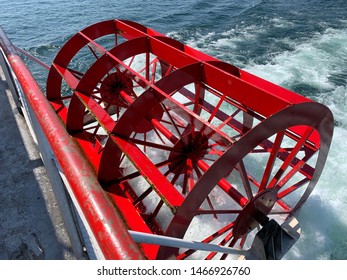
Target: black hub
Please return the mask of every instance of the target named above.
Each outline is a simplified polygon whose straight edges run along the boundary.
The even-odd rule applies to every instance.
[[[277,200],[277,193],[275,189],[268,189],[270,190],[265,190],[257,195],[251,199],[236,219],[233,233],[236,238],[238,238],[250,232],[260,224],[263,225],[270,219],[267,216],[270,212]]]
[[[186,166],[187,160],[191,160],[194,165],[207,154],[208,148],[208,138],[204,135],[197,131],[194,132],[191,132],[184,135],[182,137],[179,141],[177,141],[173,148],[175,151],[170,152],[169,158],[173,163],[169,165],[170,170],[174,173],[184,173],[185,169],[180,167]]]

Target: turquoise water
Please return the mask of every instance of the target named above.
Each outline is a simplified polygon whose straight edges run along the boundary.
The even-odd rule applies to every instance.
[[[98,21],[115,18],[129,19],[150,27],[214,56],[327,105],[333,111],[335,119],[335,129],[333,141],[327,164],[322,176],[313,193],[302,209],[298,217],[303,229],[303,235],[285,258],[292,259],[347,259],[347,153],[346,149],[347,125],[347,0],[332,1],[314,0],[301,1],[271,0],[265,1],[255,0],[235,1],[209,0],[195,1],[191,0],[167,1],[94,1],[88,0],[74,1],[12,0],[11,2],[0,0],[0,23],[13,43],[38,57],[47,64],[51,63],[55,55],[66,40],[80,29]],[[41,85],[44,86],[47,72],[40,67],[28,62],[31,69]]]

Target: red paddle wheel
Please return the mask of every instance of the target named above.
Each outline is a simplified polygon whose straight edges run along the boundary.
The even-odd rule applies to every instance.
[[[250,74],[234,66],[211,57],[137,23],[124,20],[109,20],[92,25],[75,34],[61,49],[54,60],[47,80],[47,98],[65,125],[70,135],[77,141],[94,168],[101,186],[109,196],[131,230],[156,235],[161,235],[237,248],[247,249],[255,235],[270,218],[282,223],[302,206],[311,193],[323,169],[331,141],[333,126],[332,114],[328,108],[309,99]],[[144,253],[149,259],[188,258],[223,259],[228,256],[222,253],[197,251],[150,244],[141,244]]]

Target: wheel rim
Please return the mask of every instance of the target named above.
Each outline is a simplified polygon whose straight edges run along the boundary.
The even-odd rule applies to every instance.
[[[218,240],[219,245],[226,245],[232,247],[237,245],[244,249],[247,236],[252,230],[260,225],[259,221],[252,223],[257,219],[253,217],[251,221],[247,221],[247,217],[254,215],[254,209],[250,210],[250,204],[259,201],[259,197],[268,195],[269,189],[276,194],[269,194],[270,200],[276,197],[276,205],[271,204],[262,211],[263,216],[279,215],[284,219],[301,207],[312,191],[320,175],[326,159],[326,152],[330,144],[332,127],[331,123],[332,117],[325,107],[312,103],[294,105],[265,120],[236,143],[213,164],[191,191],[169,225],[165,234],[179,238],[190,238],[185,235],[190,229],[193,219],[202,213],[206,215],[217,216],[222,214],[231,215],[230,221],[200,239],[208,243]],[[286,149],[290,152],[285,161],[281,161],[281,167],[270,175],[265,186],[261,186],[261,181],[265,182],[267,177],[266,166],[274,165],[271,159],[271,151],[264,169],[263,175],[255,186],[256,179],[251,177],[249,172],[244,170],[242,166],[246,156],[252,153],[259,145],[272,136],[270,131],[279,131],[272,146],[276,146],[276,138],[278,144],[284,129],[292,128],[298,126],[306,125],[306,133],[296,144],[297,150],[309,139],[314,127],[320,136],[320,147],[316,147],[316,159],[312,168],[308,168],[308,160],[314,153],[304,156],[300,161],[296,157],[298,151],[294,149]],[[243,205],[240,200],[235,208],[219,209],[215,211],[207,208],[207,212],[203,210],[202,204],[220,180],[224,180],[226,174],[230,174],[232,170],[238,169],[241,181],[247,177],[248,183],[243,182],[243,194],[247,199],[247,203]],[[180,259],[186,258],[196,252],[192,250],[180,252],[176,249],[165,247],[161,247],[158,254],[158,258],[171,258],[175,256]],[[303,167],[306,180],[300,179],[294,184],[286,185],[301,169]],[[291,195],[294,195],[296,191],[302,191],[296,201],[291,204],[284,200]],[[216,253],[211,253],[204,257],[210,259],[216,256]],[[278,153],[281,149],[280,144],[276,149]],[[276,119],[287,120],[279,123]],[[251,226],[249,231],[242,228]],[[227,255],[217,256],[223,259]],[[307,112],[313,113],[308,117]],[[283,173],[282,168],[288,171]],[[293,118],[288,118],[289,114]],[[317,123],[317,118],[321,120]]]

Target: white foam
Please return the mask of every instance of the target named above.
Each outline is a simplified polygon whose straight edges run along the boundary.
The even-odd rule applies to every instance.
[[[335,75],[344,74],[347,54],[347,30],[337,30],[329,29],[323,34],[318,34],[308,41],[296,46],[295,50],[284,52],[274,57],[266,65],[250,65],[246,70],[278,84],[289,87],[295,84],[305,84],[317,89],[318,94],[311,97],[326,105],[332,110],[337,126],[335,130],[331,149],[322,175],[313,193],[301,210],[298,218],[302,226],[303,234],[291,251],[287,254],[286,259],[347,259],[347,254],[346,250],[347,240],[345,233],[347,229],[346,205],[347,201],[347,169],[345,141],[347,137],[347,117],[346,113],[347,87],[347,81],[337,86],[331,78]]]
[[[337,30],[329,29],[323,34],[318,34],[308,41],[296,46],[294,51],[286,51],[275,56],[269,60],[269,62],[263,65],[249,65],[246,70],[276,83],[287,87],[295,83],[303,83],[309,85],[318,89],[333,90],[335,86],[329,79],[332,75],[344,70],[347,56],[347,30]]]
[[[270,24],[274,25],[273,26],[273,27],[280,28],[286,28],[291,27],[295,25],[292,21],[287,21],[289,20],[284,19],[281,17],[274,17],[269,20]]]
[[[331,91],[327,91],[322,93],[317,97],[317,101],[326,104],[332,111],[333,112],[335,121],[339,127],[346,129],[347,129],[347,116],[346,112],[347,104],[347,85],[345,86],[339,86],[335,88]]]

